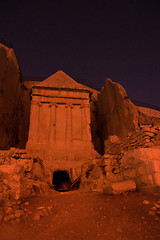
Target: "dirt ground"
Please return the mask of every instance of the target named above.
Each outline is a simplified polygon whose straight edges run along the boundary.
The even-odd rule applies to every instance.
[[[30,199],[21,206],[25,210],[26,214],[17,221],[0,224],[0,240],[82,240],[130,240],[134,240],[149,239],[160,240],[160,195],[153,195],[143,194],[136,192],[132,192],[125,194],[111,196],[105,195],[99,192],[83,193],[77,190],[68,192],[58,192],[51,190],[47,195]]]

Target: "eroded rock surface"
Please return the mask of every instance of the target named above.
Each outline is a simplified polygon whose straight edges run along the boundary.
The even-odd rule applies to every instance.
[[[125,90],[120,84],[113,82],[109,79],[106,79],[105,84],[100,93],[98,98],[97,105],[97,125],[98,129],[97,130],[101,138],[102,142],[102,146],[105,140],[111,135],[116,135],[119,137],[123,138],[127,136],[129,132],[132,132],[138,129],[138,112],[137,108],[129,99]]]
[[[0,118],[0,134],[1,138],[0,145],[0,149],[8,149],[12,146],[17,146],[24,147],[26,142],[28,133],[29,115],[30,101],[28,92],[25,88],[23,84],[23,80],[19,65],[15,54],[14,50],[5,46],[0,43],[0,113],[1,111]]]

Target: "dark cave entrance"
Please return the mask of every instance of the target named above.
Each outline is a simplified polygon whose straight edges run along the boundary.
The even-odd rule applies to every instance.
[[[52,184],[53,184],[56,191],[69,191],[70,189],[71,184],[71,180],[69,175],[67,171],[63,170],[58,170],[53,173],[53,177]]]
[[[81,179],[81,177],[80,177],[76,179],[72,182],[70,177],[68,171],[64,170],[58,170],[54,172],[53,173],[52,185],[53,184],[55,190],[58,191],[64,192],[65,191],[77,190],[79,187]]]

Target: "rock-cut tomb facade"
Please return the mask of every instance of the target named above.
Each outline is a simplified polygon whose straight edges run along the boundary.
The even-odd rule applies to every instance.
[[[27,145],[27,149],[47,152],[47,155],[52,155],[52,159],[70,161],[86,160],[91,158],[93,148],[91,141],[90,118],[90,105],[89,100],[90,90],[85,86],[78,83],[62,71],[59,71],[32,88],[32,96],[30,118],[29,135]]]

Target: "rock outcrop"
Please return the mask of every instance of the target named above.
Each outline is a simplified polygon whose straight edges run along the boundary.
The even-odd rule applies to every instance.
[[[104,146],[104,140],[105,140],[111,135],[116,135],[119,137],[123,138],[127,136],[129,132],[131,132],[135,131],[138,127],[138,112],[137,108],[129,99],[125,90],[120,84],[113,82],[109,79],[106,79],[105,84],[100,93],[98,97],[98,100],[96,104],[97,106],[97,131],[101,139],[101,144],[103,148]],[[103,149],[101,151],[103,154]]]
[[[12,146],[17,146],[24,147],[27,139],[28,132],[29,116],[30,102],[29,93],[23,84],[23,80],[19,65],[15,54],[13,48],[9,48],[5,46],[0,43],[0,113],[1,111],[0,118],[0,135],[1,139],[0,144],[0,149],[8,149]]]

